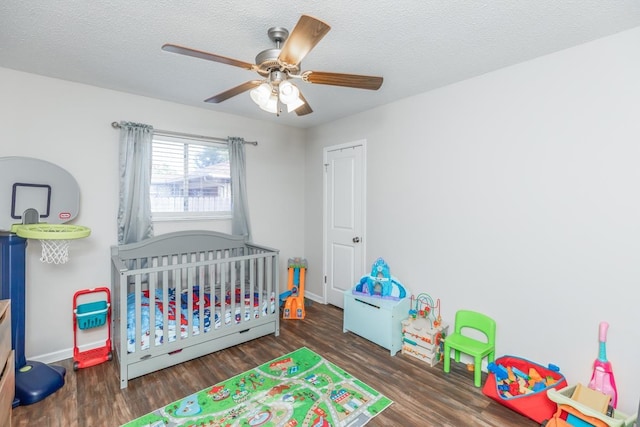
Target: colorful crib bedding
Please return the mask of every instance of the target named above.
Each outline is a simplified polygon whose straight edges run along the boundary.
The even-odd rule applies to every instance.
[[[176,322],[176,293],[174,288],[168,289],[168,305],[163,304],[163,289],[156,289],[154,337],[155,345],[161,345],[164,341],[164,312],[168,311],[167,337],[169,342],[176,341],[178,327],[182,338],[187,338],[189,331],[189,324],[191,323],[191,335],[199,335],[202,324],[206,334],[211,328],[211,312],[210,293],[202,293],[205,300],[203,322],[200,315],[199,287],[194,285],[192,294],[193,308],[193,316],[192,323],[188,319],[188,294],[184,292],[180,293],[180,322]],[[220,304],[216,295],[214,307],[214,328],[218,329],[223,324],[240,323],[243,315],[245,321],[260,317],[259,293],[254,293],[252,305],[250,295],[245,295],[244,304],[240,303],[239,294],[235,299],[235,310],[232,311],[230,296],[226,294],[224,308]],[[145,290],[141,294],[141,334],[136,334],[135,316],[136,302],[135,294],[131,293],[127,295],[127,323],[128,353],[135,353],[136,337],[140,337],[140,346],[144,350],[149,348],[152,334],[150,328],[150,306],[149,291]],[[275,312],[275,295],[271,294],[268,298],[263,298],[262,309],[262,315]]]

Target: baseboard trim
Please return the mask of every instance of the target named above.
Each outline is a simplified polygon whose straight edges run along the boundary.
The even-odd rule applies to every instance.
[[[61,350],[55,352],[29,357],[26,359],[30,360],[43,363],[48,364],[61,361],[67,359],[73,358],[73,348],[69,348]],[[81,352],[87,350],[104,346],[104,341],[99,341],[94,343],[89,343],[85,345],[78,347]]]
[[[311,293],[307,291],[305,291],[305,297],[313,301],[317,302],[321,304],[325,304],[324,299],[323,297],[316,294]]]

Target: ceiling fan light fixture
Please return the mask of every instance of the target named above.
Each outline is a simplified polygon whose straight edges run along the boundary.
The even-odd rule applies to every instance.
[[[259,104],[260,108],[264,110],[265,111],[275,114],[277,114],[278,106],[278,98],[276,94],[272,94],[261,104]]]
[[[286,80],[281,82],[279,86],[279,95],[280,99],[284,104],[289,105],[289,103],[294,102],[299,99],[299,89],[293,84]]]
[[[305,101],[303,101],[299,96],[292,101],[286,104],[288,113],[290,113],[295,110],[304,105],[305,105]]]
[[[267,102],[272,94],[272,89],[270,84],[266,83],[262,83],[262,84],[250,91],[250,97],[257,105],[261,106]]]

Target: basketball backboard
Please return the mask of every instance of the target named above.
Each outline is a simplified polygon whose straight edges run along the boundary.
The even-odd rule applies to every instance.
[[[79,187],[72,175],[62,168],[52,163],[42,160],[25,157],[0,157],[0,231],[10,231],[13,224],[22,224],[27,210],[37,210],[37,222],[56,224],[68,222],[77,216],[79,208]],[[33,217],[26,222],[35,222]]]

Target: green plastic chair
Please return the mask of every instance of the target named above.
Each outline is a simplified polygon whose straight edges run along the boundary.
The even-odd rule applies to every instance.
[[[444,373],[450,372],[450,351],[453,349],[455,353],[455,361],[460,363],[460,354],[463,353],[473,356],[474,360],[474,384],[477,388],[481,386],[481,363],[483,358],[487,357],[489,363],[495,361],[495,346],[496,322],[491,318],[481,313],[467,310],[460,310],[456,312],[455,321],[454,332],[444,338]],[[486,336],[486,343],[462,334],[466,329],[475,330],[480,332]]]

